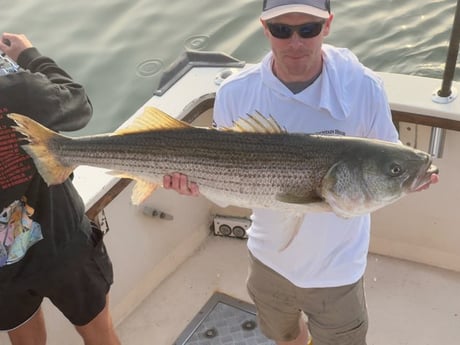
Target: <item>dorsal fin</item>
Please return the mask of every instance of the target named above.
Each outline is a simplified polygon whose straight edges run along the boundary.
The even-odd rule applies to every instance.
[[[271,116],[267,118],[260,113],[257,110],[255,114],[248,114],[248,118],[241,118],[234,122],[233,126],[229,128],[224,128],[227,130],[238,132],[263,133],[283,133],[287,131],[279,126],[276,120]]]
[[[176,119],[167,114],[160,110],[154,107],[145,107],[144,112],[140,115],[134,118],[134,120],[129,124],[127,126],[116,131],[112,134],[118,135],[130,133],[141,132],[150,130],[154,130],[176,128],[187,128],[192,126],[182,121]]]

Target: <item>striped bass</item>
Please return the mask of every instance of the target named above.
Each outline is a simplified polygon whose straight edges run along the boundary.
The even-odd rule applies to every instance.
[[[20,114],[8,114],[16,123],[15,129],[26,137],[29,143],[22,147],[32,157],[39,172],[48,185],[61,184],[77,166],[84,165],[109,169],[117,176],[130,178],[136,181],[131,201],[137,205],[147,198],[162,182],[163,176],[177,172],[187,175],[189,180],[198,184],[201,194],[221,206],[233,205],[251,208],[270,208],[290,211],[299,214],[312,211],[332,211],[342,217],[351,217],[374,211],[399,199],[429,182],[432,173],[437,173],[438,169],[432,164],[430,154],[399,144],[370,139],[286,133],[274,120],[255,114],[239,121],[229,131],[194,127],[170,116],[153,107],[146,107],[143,114],[134,118],[131,124],[112,133],[72,138],[57,133]]]

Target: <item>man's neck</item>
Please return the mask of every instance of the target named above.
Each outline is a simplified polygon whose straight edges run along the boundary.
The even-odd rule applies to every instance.
[[[321,74],[321,70],[317,75],[307,81],[299,82],[285,82],[281,80],[280,80],[292,93],[296,94],[301,92],[307,88],[311,85],[318,79]]]
[[[295,94],[300,93],[314,83],[318,79],[322,72],[322,62],[319,68],[314,72],[317,72],[303,79],[299,79],[298,77],[290,79],[284,79],[280,77],[276,70],[276,65],[274,61],[272,63],[272,70],[274,75],[290,90]]]
[[[284,84],[297,83],[311,83],[315,81],[322,72],[323,64],[323,60],[321,55],[319,62],[311,65],[309,69],[305,68],[306,70],[300,74],[295,74],[290,75],[286,70],[284,73],[278,69],[275,59],[272,60],[272,71],[275,76]]]

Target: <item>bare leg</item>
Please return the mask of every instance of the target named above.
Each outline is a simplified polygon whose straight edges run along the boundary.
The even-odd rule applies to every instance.
[[[291,341],[276,341],[276,345],[308,345],[312,344],[308,342],[309,338],[309,333],[305,321],[302,317],[299,321],[300,321],[300,332],[296,339],[295,339]]]
[[[121,345],[117,335],[116,335],[115,331],[109,311],[109,299],[107,294],[106,301],[106,305],[102,311],[92,320],[87,324],[83,326],[75,326],[77,331],[82,336],[85,345]]]
[[[25,323],[15,329],[8,332],[9,337],[12,345],[46,345],[46,331],[44,318],[41,306],[34,315]]]

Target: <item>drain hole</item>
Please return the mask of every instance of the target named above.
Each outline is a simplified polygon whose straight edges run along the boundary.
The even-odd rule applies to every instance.
[[[256,322],[252,320],[248,320],[243,323],[241,327],[245,330],[254,330],[257,326]]]
[[[212,338],[216,337],[218,333],[216,329],[214,328],[213,328],[206,330],[204,333],[205,337],[208,338]]]

